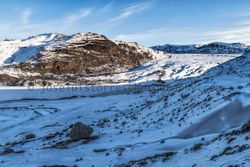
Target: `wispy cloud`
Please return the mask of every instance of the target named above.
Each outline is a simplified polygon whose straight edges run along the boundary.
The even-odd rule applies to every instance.
[[[113,3],[111,2],[109,3],[108,3],[100,9],[99,10],[99,14],[103,14],[109,12],[112,8]]]
[[[235,23],[235,26],[240,26],[240,27],[244,26],[242,27],[247,26],[249,26],[250,24],[250,20],[249,19],[247,20],[240,20],[236,22],[238,23]]]
[[[31,22],[31,18],[34,16],[32,8],[30,8],[20,11],[19,19],[13,20],[3,24],[0,28],[1,32],[0,37],[18,38],[41,33],[58,31],[64,33],[74,33],[80,31],[94,31],[99,33],[108,34],[114,39],[128,41],[135,41],[143,44],[149,46],[168,43],[179,44],[201,43],[205,43],[217,41],[226,42],[240,42],[250,44],[250,23],[248,17],[242,17],[236,16],[240,19],[235,19],[233,20],[223,27],[214,26],[211,32],[211,28],[195,27],[192,25],[188,25],[176,26],[176,24],[166,24],[146,30],[144,27],[138,31],[129,32],[125,31],[122,34],[121,31],[113,32],[117,24],[121,24],[121,21],[152,8],[153,8],[152,3],[147,2],[145,3],[141,3],[131,4],[121,9],[119,14],[113,12],[115,7],[113,3],[108,3],[99,8],[83,8],[75,12],[50,20],[43,22]],[[88,17],[93,15],[95,9],[95,17]],[[92,24],[87,24],[83,21],[88,21]],[[115,16],[109,20],[110,15]],[[108,13],[113,9],[112,12]]]
[[[173,44],[192,44],[196,43],[201,44],[213,42],[240,42],[245,44],[250,45],[250,24],[249,19],[245,18],[243,19],[238,19],[237,21],[233,21],[229,24],[222,27],[213,27],[213,31],[211,28],[204,28],[198,29],[193,26],[183,26],[175,27],[177,26],[166,25],[162,27],[143,31],[140,31],[136,33],[129,33],[119,34],[114,38],[118,40],[133,41],[137,41],[143,43],[148,46],[160,44],[164,44],[168,43]]]
[[[150,3],[142,3],[140,4],[136,4],[129,6],[124,9],[123,10],[121,14],[117,16],[110,19],[110,21],[119,21],[127,18],[137,13],[139,13],[148,9],[152,6],[151,5]]]
[[[204,40],[200,41],[202,42],[204,41],[207,42],[217,41],[230,42],[241,42],[246,44],[250,44],[250,25],[245,25],[247,26],[242,26],[226,29],[225,30],[211,31],[207,33],[204,34]],[[208,40],[205,39],[208,38]]]
[[[197,37],[194,31],[191,29],[187,27],[181,27],[173,29],[173,28],[166,26],[165,27],[161,27],[144,31],[138,32],[139,33],[121,34],[117,35],[114,39],[116,40],[120,40],[132,42],[138,42],[143,44],[147,46],[170,43],[175,44],[180,44],[180,40],[183,43],[188,43],[191,41],[187,40],[183,40],[185,37],[185,39],[189,39],[191,40]]]
[[[30,21],[31,15],[32,17],[32,13],[31,9],[27,9],[23,11],[22,11],[20,19],[21,20],[21,24],[24,25],[28,24]]]
[[[92,11],[92,9],[81,9],[81,10],[75,13],[73,13],[66,17],[65,21],[63,22],[67,25],[71,25],[80,20],[90,15]]]

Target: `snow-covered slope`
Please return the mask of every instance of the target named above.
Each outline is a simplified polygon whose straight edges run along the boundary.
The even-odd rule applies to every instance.
[[[12,88],[5,87],[0,90],[0,121],[2,125],[0,129],[1,136],[0,143],[0,149],[3,153],[0,157],[0,166],[43,166],[47,165],[86,166],[119,166],[123,167],[132,166],[184,166],[250,166],[250,144],[250,126],[247,122],[250,118],[250,94],[249,73],[250,54],[240,55],[214,55],[204,54],[182,55],[168,54],[130,71],[103,77],[91,77],[86,79],[98,82],[98,80],[112,81],[113,85],[97,85],[93,87],[57,87],[58,89],[45,89],[39,88],[28,90],[21,88]],[[90,126],[95,130],[91,137],[85,140],[73,141],[69,139],[69,133],[72,123],[81,122]],[[28,134],[34,134],[32,138],[27,138]],[[120,84],[114,84],[115,80]]]
[[[248,51],[250,51],[250,47],[240,43],[231,43],[213,42],[215,43],[211,43],[202,45],[173,45],[169,44],[163,45],[159,45],[151,47],[153,49],[158,51],[162,51],[166,53],[190,53],[195,54],[193,53],[200,54],[242,54]]]
[[[52,33],[48,34],[43,34],[35,36],[33,36],[23,40],[10,40],[0,41],[0,66],[6,64],[8,64],[18,62],[23,62],[35,59],[37,55],[37,53],[41,51],[43,47],[53,43],[61,39],[64,36],[61,34],[55,33]]]

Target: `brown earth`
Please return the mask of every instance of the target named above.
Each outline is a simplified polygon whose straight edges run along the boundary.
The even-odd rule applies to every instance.
[[[55,48],[56,49],[45,50],[40,53],[37,60],[32,62],[23,62],[13,66],[24,71],[37,72],[43,74],[49,73],[56,74],[63,74],[67,73],[76,74],[96,75],[103,74],[111,74],[122,71],[130,69],[140,65],[148,60],[152,59],[153,56],[151,52],[147,50],[142,51],[138,49],[139,45],[135,43],[134,44],[130,44],[119,42],[114,42],[101,35],[96,34],[92,33],[89,33],[84,35],[80,34],[76,35],[73,39]]]

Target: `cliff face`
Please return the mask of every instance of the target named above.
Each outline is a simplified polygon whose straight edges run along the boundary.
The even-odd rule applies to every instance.
[[[63,74],[67,73],[74,74],[91,75],[110,74],[119,72],[130,69],[142,64],[148,60],[153,59],[154,53],[152,50],[144,48],[135,43],[114,42],[108,39],[104,36],[93,33],[81,34],[80,33],[72,36],[66,37],[65,42],[51,45],[44,47],[43,51],[38,53],[37,59],[33,61],[26,62],[22,62],[18,64],[13,65],[14,67],[25,71],[41,73]]]
[[[11,76],[7,74],[0,74],[0,83],[6,84],[10,84],[11,86],[11,82],[13,84],[16,84],[18,82],[18,78]]]

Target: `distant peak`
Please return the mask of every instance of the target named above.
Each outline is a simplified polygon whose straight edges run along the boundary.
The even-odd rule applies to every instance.
[[[242,43],[234,43],[216,42],[211,42],[213,43],[203,44],[177,45],[166,44],[164,45],[159,45],[151,47],[153,49],[158,51],[162,51],[166,53],[188,53],[207,54],[241,54],[250,51],[250,47]]]

